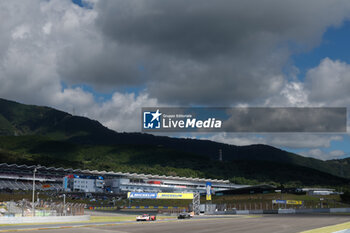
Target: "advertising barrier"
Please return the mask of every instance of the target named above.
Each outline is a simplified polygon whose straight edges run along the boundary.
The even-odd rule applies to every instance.
[[[280,204],[295,205],[303,205],[303,201],[291,200],[272,200],[272,203],[275,204]]]
[[[289,205],[303,205],[303,201],[292,200],[288,200],[285,202]]]
[[[286,200],[272,200],[272,203],[275,204],[286,204]]]
[[[193,193],[152,193],[134,192],[128,192],[128,198],[131,199],[193,199]]]

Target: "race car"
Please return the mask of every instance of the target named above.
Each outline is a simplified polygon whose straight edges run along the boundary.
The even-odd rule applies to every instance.
[[[136,221],[154,221],[156,220],[156,216],[151,215],[147,214],[144,214],[136,217]]]
[[[183,212],[178,215],[178,219],[188,219],[192,217],[192,215],[191,214],[186,212]]]

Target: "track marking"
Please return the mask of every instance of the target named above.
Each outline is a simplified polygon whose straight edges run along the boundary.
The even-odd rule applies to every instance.
[[[345,230],[350,229],[350,222],[346,222],[346,223],[339,224],[331,226],[323,227],[301,232],[302,233],[334,233]]]

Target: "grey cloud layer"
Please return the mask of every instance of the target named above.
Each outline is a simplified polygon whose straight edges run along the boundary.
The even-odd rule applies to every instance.
[[[343,140],[343,136],[339,135],[320,134],[296,133],[287,134],[283,133],[265,134],[256,135],[256,134],[223,133],[219,133],[208,137],[212,140],[235,145],[265,144],[272,145],[277,147],[294,148],[313,148],[311,149],[320,148],[327,148],[331,146],[331,141],[339,141]]]
[[[208,0],[119,0],[103,1],[93,0],[93,9],[80,8],[68,0],[33,1],[22,0],[0,2],[0,96],[30,104],[48,105],[68,111],[93,118],[118,131],[138,131],[139,110],[142,106],[169,105],[175,104],[186,106],[190,104],[226,106],[242,103],[252,106],[298,106],[323,105],[350,106],[348,75],[350,69],[348,64],[328,59],[307,73],[306,82],[290,82],[283,71],[291,54],[313,48],[321,41],[322,35],[330,26],[339,25],[350,16],[350,0],[285,0],[216,1]],[[113,90],[111,100],[98,102],[91,92],[72,86],[74,84],[89,84],[96,90]],[[117,90],[127,87],[145,89],[141,94],[122,93]],[[305,145],[305,139],[291,141],[286,139],[284,144]]]
[[[222,123],[226,132],[332,132],[345,133],[347,128],[347,113],[346,108],[234,108],[228,111],[230,118]]]
[[[347,16],[350,9],[350,1],[337,1],[337,5],[325,0],[299,1],[232,1],[225,0],[211,1],[207,0],[177,1],[151,0],[114,0],[112,1],[100,1],[95,6],[98,16],[92,28],[101,32],[95,42],[92,38],[89,44],[78,44],[74,47],[68,46],[65,53],[60,58],[60,74],[69,82],[87,82],[102,89],[124,86],[144,85],[152,97],[158,98],[160,102],[186,104],[234,104],[240,102],[257,102],[279,92],[284,85],[285,79],[282,69],[286,64],[291,53],[295,50],[307,49],[317,45],[327,27],[340,24]]]
[[[237,103],[260,104],[272,96],[278,95],[288,83],[282,70],[286,65],[291,53],[312,47],[318,44],[324,31],[331,25],[338,25],[349,16],[350,2],[338,0],[336,4],[327,0],[293,1],[262,1],[194,0],[190,1],[132,0],[96,1],[92,9],[79,8],[68,0],[36,1],[29,2],[14,1],[2,2],[0,17],[4,23],[0,25],[1,35],[0,47],[2,92],[9,97],[25,96],[25,100],[34,98],[40,104],[43,96],[30,96],[34,91],[46,96],[60,91],[62,81],[69,85],[85,83],[98,90],[118,91],[128,87],[144,88],[149,96],[165,104],[176,104],[185,106],[192,104],[229,106]],[[39,88],[44,84],[46,88]],[[50,97],[55,101],[56,97]]]

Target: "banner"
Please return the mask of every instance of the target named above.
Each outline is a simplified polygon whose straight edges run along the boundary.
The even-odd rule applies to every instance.
[[[272,200],[272,203],[275,204],[286,204],[286,200]]]
[[[206,182],[206,199],[207,201],[211,201],[211,184],[212,186],[211,182]]]
[[[135,192],[128,192],[128,198],[131,199],[156,199],[157,197],[157,193],[151,193]]]
[[[286,200],[287,204],[292,205],[302,205],[303,203],[303,201],[291,200],[287,200],[287,202]]]
[[[135,192],[128,192],[128,193],[127,197],[130,199],[193,199],[193,193],[153,193]]]
[[[68,178],[66,175],[63,179],[63,184],[65,192],[68,188]]]
[[[157,199],[193,199],[193,193],[158,193],[157,195]]]
[[[303,201],[291,200],[272,200],[272,203],[275,204],[280,204],[295,205],[303,205]]]

